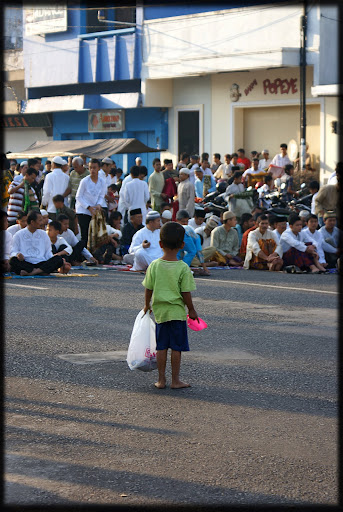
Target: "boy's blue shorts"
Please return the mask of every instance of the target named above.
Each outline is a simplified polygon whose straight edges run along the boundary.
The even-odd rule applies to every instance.
[[[169,348],[176,351],[189,351],[188,337],[187,328],[187,321],[174,320],[166,322],[160,324],[156,323],[156,350],[163,350]]]

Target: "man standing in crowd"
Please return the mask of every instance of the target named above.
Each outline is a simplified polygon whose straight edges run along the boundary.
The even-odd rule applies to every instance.
[[[32,210],[28,215],[27,222],[27,227],[17,232],[13,237],[13,243],[10,261],[11,271],[19,275],[34,276],[42,273],[49,274],[64,266],[65,260],[60,256],[54,256],[51,249],[51,242],[49,237],[45,231],[40,229],[41,223],[41,213]]]
[[[283,143],[281,144],[280,145],[280,154],[275,155],[271,162],[271,165],[274,165],[278,167],[283,167],[288,164],[293,165],[287,154],[287,144]]]
[[[138,231],[136,233],[133,237],[132,242],[129,249],[129,253],[134,255],[134,262],[131,271],[145,271],[152,261],[162,256],[163,252],[159,244],[160,236],[160,216],[159,212],[152,210],[147,214],[146,221],[146,226]]]
[[[326,185],[320,188],[315,198],[315,212],[318,217],[319,223],[321,227],[325,224],[323,219],[325,212],[337,212],[338,206],[339,188],[339,184],[341,177],[339,172],[337,172],[337,179],[337,183],[333,185]],[[343,163],[338,163],[336,168],[336,172],[339,168],[343,170]]]
[[[222,165],[221,159],[221,155],[218,153],[214,153],[213,156],[213,162],[210,168],[211,168],[212,173],[214,174],[220,166],[221,165]]]
[[[189,178],[190,174],[190,170],[186,168],[182,168],[179,173],[180,182],[178,185],[177,193],[179,205],[179,210],[187,210],[191,218],[194,214],[195,204],[195,190],[194,185],[190,182]]]
[[[100,212],[102,209],[101,205],[102,199],[106,193],[106,185],[103,179],[98,176],[100,168],[100,162],[96,159],[91,159],[89,165],[90,175],[81,180],[76,196],[76,212],[81,232],[81,239],[85,242],[85,246],[87,246],[89,225],[92,217],[98,209]]]
[[[141,179],[139,179],[140,171],[140,167],[136,166],[131,166],[130,173],[132,177],[132,181],[126,185],[124,202],[128,205],[128,209],[131,210],[140,209],[143,217],[143,225],[145,222],[147,211],[146,204],[150,197],[149,190],[147,183]]]
[[[84,160],[80,157],[75,157],[72,161],[73,169],[70,174],[69,179],[68,187],[63,195],[66,197],[70,194],[71,198],[70,199],[70,208],[75,209],[76,195],[79,185],[82,179],[89,175],[89,171],[84,167]]]
[[[176,168],[177,172],[178,171],[182,168],[186,168],[189,162],[189,155],[186,153],[182,153],[181,156],[180,160],[177,165]]]
[[[242,266],[243,262],[238,255],[239,250],[238,235],[237,231],[233,229],[236,224],[236,217],[234,213],[227,210],[223,215],[223,225],[214,229],[211,234],[211,246],[215,247],[218,252],[225,258],[227,266]]]
[[[232,172],[231,173],[230,167],[231,155],[229,154],[225,154],[224,157],[224,163],[221,163],[218,167],[216,171],[214,172],[214,176],[217,180],[222,179],[227,179],[231,176]]]
[[[271,165],[272,160],[273,159],[269,158],[269,150],[267,149],[263,149],[262,152],[262,157],[260,161],[259,159],[259,170],[262,171],[268,170],[270,163]]]
[[[249,159],[245,156],[245,150],[242,148],[241,148],[237,150],[238,157],[237,161],[238,165],[240,163],[244,164],[244,166],[245,170],[249,169],[251,165],[251,163]]]
[[[65,192],[67,191],[69,183],[69,176],[63,172],[62,167],[66,162],[60,157],[58,156],[53,158],[52,163],[52,172],[47,175],[44,181],[43,190],[42,202],[42,206],[45,207],[48,212],[50,218],[54,220],[56,216],[56,209],[53,202],[53,197],[58,194],[65,196]]]
[[[160,212],[160,207],[163,200],[168,199],[168,196],[162,192],[165,184],[165,180],[163,175],[161,171],[161,162],[159,158],[155,158],[153,161],[154,172],[150,176],[148,181],[149,189],[151,200],[151,206],[154,211]]]

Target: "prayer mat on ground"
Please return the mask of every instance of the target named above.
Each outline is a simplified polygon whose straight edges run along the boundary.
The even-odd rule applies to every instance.
[[[89,274],[71,273],[69,274],[53,274],[41,276],[42,275],[26,276],[22,276],[14,274],[3,274],[2,278],[7,279],[30,279],[43,278],[74,277],[95,277],[99,275],[97,274]]]

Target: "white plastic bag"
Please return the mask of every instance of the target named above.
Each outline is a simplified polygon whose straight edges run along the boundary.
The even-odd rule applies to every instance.
[[[157,368],[156,355],[156,346],[155,323],[148,312],[144,315],[144,310],[141,310],[136,318],[131,336],[127,357],[127,361],[128,365],[131,370],[139,370],[147,372],[151,371]]]

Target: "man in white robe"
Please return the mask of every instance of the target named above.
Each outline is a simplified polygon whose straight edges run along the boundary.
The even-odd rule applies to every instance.
[[[145,271],[152,261],[159,258],[164,254],[159,244],[160,236],[160,230],[161,224],[159,212],[152,210],[146,215],[146,226],[138,231],[134,234],[129,250],[129,254],[134,254],[134,262],[131,271]]]
[[[141,210],[143,217],[142,223],[145,224],[147,209],[146,204],[150,197],[149,188],[147,183],[139,178],[140,170],[138,166],[131,166],[130,173],[132,177],[132,181],[128,183],[125,189],[124,193],[125,197],[124,198],[125,202],[128,206],[128,210],[142,209]]]
[[[179,204],[179,210],[187,210],[191,219],[194,215],[195,207],[195,189],[194,185],[190,181],[190,171],[186,168],[182,168],[179,173],[180,182],[178,185],[177,192]]]
[[[42,204],[48,212],[49,218],[53,219],[54,215],[56,212],[56,208],[53,202],[53,197],[60,194],[65,197],[65,192],[67,191],[69,184],[69,175],[63,172],[62,167],[66,162],[59,156],[53,158],[52,163],[52,172],[46,175],[44,180],[42,200]]]

